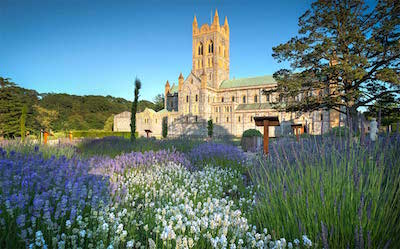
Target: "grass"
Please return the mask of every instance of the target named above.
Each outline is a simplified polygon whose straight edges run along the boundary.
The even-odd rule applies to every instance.
[[[194,146],[198,145],[204,141],[196,139],[188,139],[182,138],[159,140],[155,139],[141,138],[137,138],[134,143],[128,139],[120,137],[106,137],[101,139],[89,139],[85,140],[77,146],[79,153],[87,157],[98,155],[114,157],[121,154],[126,153],[133,152],[131,151],[137,152],[154,151],[171,149],[176,150],[182,152],[187,152],[191,150]]]
[[[304,138],[298,143],[288,140],[282,140],[272,144],[271,153],[268,158],[258,158],[256,165],[251,172],[252,179],[258,187],[258,203],[252,219],[258,226],[265,226],[272,230],[277,237],[293,238],[305,233],[322,248],[394,248],[400,244],[400,179],[400,136],[383,137],[377,142],[366,141],[365,145],[353,142],[346,138],[333,136]]]

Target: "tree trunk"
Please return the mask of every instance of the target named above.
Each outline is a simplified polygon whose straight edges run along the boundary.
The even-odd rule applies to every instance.
[[[349,124],[349,129],[350,129],[352,133],[357,134],[359,131],[359,121],[357,109],[353,107],[349,107],[348,109],[348,113],[349,117],[348,116]]]

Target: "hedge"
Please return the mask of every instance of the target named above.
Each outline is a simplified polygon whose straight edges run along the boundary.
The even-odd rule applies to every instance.
[[[130,138],[131,134],[130,132],[122,132],[104,131],[72,131],[72,136],[75,138],[101,138],[109,136],[117,136],[126,138]],[[136,131],[135,136],[138,137],[138,133]]]

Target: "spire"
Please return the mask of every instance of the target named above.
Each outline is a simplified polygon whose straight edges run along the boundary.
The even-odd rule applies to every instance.
[[[198,27],[198,25],[196,16],[195,14],[193,22],[193,26]]]
[[[167,96],[170,91],[170,85],[168,79],[165,85],[165,96]]]
[[[183,77],[182,73],[180,73],[179,78],[179,79],[183,79]]]
[[[194,18],[192,26],[193,26],[193,34],[196,34],[198,31],[198,25],[196,16],[195,14]]]
[[[212,25],[218,25],[219,27],[219,18],[217,9],[216,9]]]
[[[229,27],[227,16],[225,16],[225,20],[224,25],[225,26]]]

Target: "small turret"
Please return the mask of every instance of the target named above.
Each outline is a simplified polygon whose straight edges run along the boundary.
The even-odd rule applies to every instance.
[[[168,79],[165,85],[165,95],[166,97],[169,92],[170,90],[170,85]]]
[[[195,34],[199,32],[199,30],[196,16],[194,16],[193,25],[192,24],[193,28],[193,34]]]
[[[212,26],[219,27],[220,23],[219,22],[219,18],[217,9],[216,9],[212,24]]]
[[[227,32],[229,32],[229,26],[227,16],[225,16],[224,27]]]
[[[183,76],[181,72],[178,79],[178,86],[179,92],[180,92],[183,86],[184,77]]]

